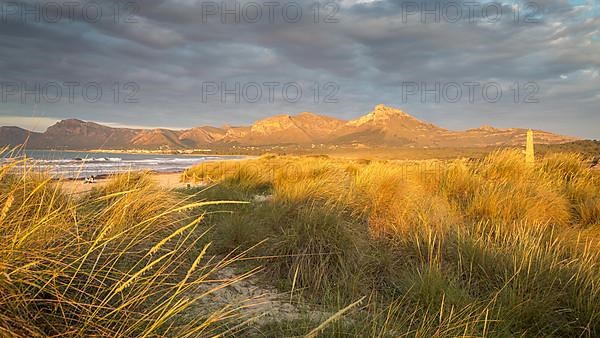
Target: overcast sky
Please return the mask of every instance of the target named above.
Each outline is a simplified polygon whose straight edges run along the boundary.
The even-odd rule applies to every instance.
[[[533,3],[509,1],[504,2],[420,1],[297,1],[228,1],[225,8],[218,2],[186,0],[89,1],[46,1],[2,1],[0,29],[0,71],[1,77],[0,125],[15,125],[42,130],[57,120],[67,118],[91,120],[118,126],[185,128],[202,125],[245,124],[275,114],[309,111],[350,120],[364,114],[380,103],[398,107],[412,115],[450,129],[461,130],[487,124],[499,127],[528,127],[587,138],[600,139],[600,3],[596,0],[539,0]],[[228,90],[223,101],[222,90]]]

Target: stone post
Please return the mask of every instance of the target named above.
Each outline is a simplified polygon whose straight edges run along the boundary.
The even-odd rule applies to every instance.
[[[531,165],[534,164],[535,160],[534,148],[533,133],[533,132],[530,128],[527,133],[527,138],[525,155],[525,159],[526,163]]]

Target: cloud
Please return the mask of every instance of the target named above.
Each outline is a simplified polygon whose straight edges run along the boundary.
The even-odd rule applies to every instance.
[[[98,22],[90,22],[81,11],[76,11],[73,19],[52,23],[45,20],[21,20],[20,14],[10,15],[0,23],[0,68],[4,81],[32,84],[54,82],[94,82],[103,86],[103,101],[91,104],[78,97],[76,102],[38,103],[36,108],[51,120],[71,117],[112,123],[119,125],[186,127],[208,124],[244,124],[277,113],[308,111],[350,118],[366,113],[377,103],[396,105],[417,116],[449,128],[466,129],[482,124],[531,127],[585,137],[599,138],[598,124],[600,53],[600,13],[594,0],[572,2],[565,0],[538,1],[536,8],[525,7],[527,2],[501,4],[502,19],[494,23],[480,10],[473,11],[472,21],[465,17],[455,23],[442,16],[440,22],[431,22],[432,16],[426,15],[427,22],[421,22],[421,12],[408,11],[411,1],[389,0],[368,1],[344,0],[333,7],[326,7],[327,1],[320,1],[318,16],[311,2],[281,1],[270,23],[264,6],[262,19],[251,23],[242,14],[238,23],[228,15],[224,23],[220,14],[206,15],[208,1],[160,0],[134,1],[138,8],[126,7],[131,1],[119,0],[119,17],[114,17],[114,1],[95,1],[104,11]],[[503,99],[497,103],[460,101],[456,103],[414,100],[405,101],[402,97],[402,84],[410,81],[429,85],[471,82],[498,83],[505,87]],[[280,92],[271,103],[265,97],[254,104],[243,100],[237,104],[230,95],[224,103],[217,94],[205,103],[202,96],[205,82],[225,83],[229,88],[250,83],[274,82],[299,84],[303,91],[302,99],[295,103],[286,102]],[[6,103],[0,103],[0,117],[30,116],[36,102],[19,103],[16,94]],[[538,104],[515,103],[509,87],[516,83],[522,96],[528,83],[536,83]],[[125,104],[113,101],[115,83],[119,88],[119,101],[131,92],[122,88],[131,81],[139,86],[138,103]],[[281,9],[298,3],[304,13],[297,22],[288,22]],[[457,1],[443,0],[416,1],[425,8],[446,8]],[[338,103],[325,103],[323,98],[334,92]],[[124,22],[128,14],[133,14],[134,22]],[[240,9],[253,1],[239,1]],[[536,19],[537,23],[524,22],[525,17]],[[84,8],[91,1],[83,1],[78,8]],[[458,2],[466,16],[466,4]],[[336,84],[337,91],[326,84]],[[326,23],[328,17],[338,21]],[[25,1],[30,7],[36,1]],[[491,2],[482,1],[479,8]]]
[[[11,116],[0,115],[0,125],[5,126],[19,126],[27,129],[32,131],[41,132],[45,131],[47,127],[56,123],[58,119],[42,117]]]

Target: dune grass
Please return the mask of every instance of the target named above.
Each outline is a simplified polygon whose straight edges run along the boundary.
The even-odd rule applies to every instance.
[[[586,167],[583,157],[573,154],[549,154],[530,167],[519,151],[504,150],[479,161],[420,162],[362,161],[318,157],[266,156],[240,162],[210,163],[188,169],[183,175],[184,180],[210,183],[210,187],[169,191],[158,188],[145,172],[116,175],[110,182],[76,198],[62,192],[61,183],[28,169],[27,163],[19,160],[1,164],[0,178],[0,336],[34,337],[51,336],[267,336],[380,337],[513,336],[600,337],[600,176]],[[219,269],[232,265],[264,268],[264,282],[277,285],[291,303],[308,310],[300,315],[241,325],[245,319],[239,303],[208,306],[210,295],[248,275],[226,280],[219,278]]]
[[[575,336],[592,337],[600,334],[600,176],[588,169],[581,156],[572,154],[550,154],[532,166],[526,165],[523,154],[517,150],[505,150],[491,154],[482,161],[412,162],[358,161],[322,158],[269,156],[238,163],[232,168],[224,164],[193,167],[183,175],[183,179],[209,178],[218,185],[198,195],[199,200],[234,196],[253,203],[207,216],[215,226],[215,251],[249,247],[260,242],[254,253],[283,291],[290,292],[290,300],[333,313],[364,297],[364,301],[320,332],[324,336]],[[305,335],[319,325],[319,321],[309,317],[271,323],[260,330],[267,336]],[[252,202],[255,195],[273,195],[264,202]]]
[[[0,336],[22,337],[73,336],[201,336],[227,332],[227,327],[240,318],[236,306],[227,304],[215,310],[190,312],[192,306],[220,288],[237,280],[213,281],[219,270],[240,258],[232,255],[218,261],[207,256],[208,245],[204,239],[206,228],[203,210],[209,202],[192,202],[182,196],[157,188],[144,172],[118,175],[107,185],[77,199],[67,195],[61,189],[61,183],[30,170],[25,160],[15,160],[0,167],[0,318]],[[211,281],[212,286],[199,289],[201,285]]]

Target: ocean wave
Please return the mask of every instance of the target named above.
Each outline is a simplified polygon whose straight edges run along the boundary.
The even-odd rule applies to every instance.
[[[123,161],[122,158],[105,157],[102,157],[98,158],[73,158],[72,161],[77,162],[119,162]]]
[[[187,168],[205,161],[222,159],[222,157],[216,156],[200,156],[178,157],[129,154],[117,157],[108,155],[94,154],[90,156],[75,154],[47,152],[36,153],[28,154],[27,161],[18,164],[15,169],[26,167],[37,171],[46,173],[58,177],[83,177],[93,175],[105,175],[135,170],[148,170],[158,172],[181,172]],[[7,158],[0,158],[2,162],[14,160]],[[61,154],[65,157],[60,158]]]

